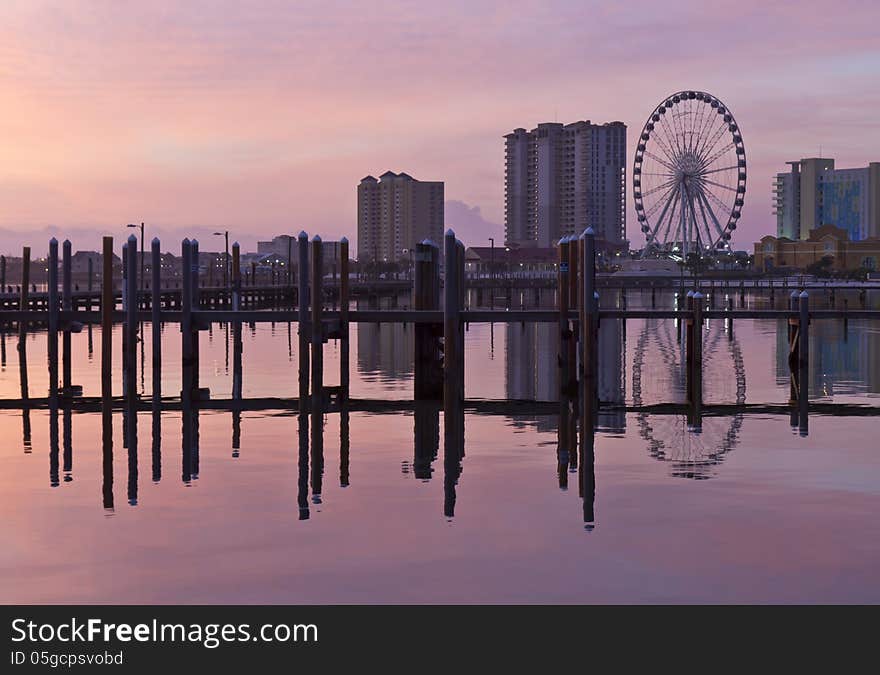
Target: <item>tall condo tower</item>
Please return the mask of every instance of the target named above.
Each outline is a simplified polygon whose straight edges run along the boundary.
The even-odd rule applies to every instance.
[[[626,241],[626,126],[621,121],[593,125],[589,120],[570,123],[541,123],[529,132],[520,127],[505,136],[505,239],[507,244],[553,246],[563,236],[581,233],[587,227],[593,227],[600,241],[616,248]]]
[[[358,235],[357,248],[359,261],[376,261],[393,262],[407,257],[417,243],[427,238],[440,244],[443,236],[444,210],[444,183],[440,181],[419,181],[406,174],[387,171],[377,179],[370,175],[363,178],[358,186]]]

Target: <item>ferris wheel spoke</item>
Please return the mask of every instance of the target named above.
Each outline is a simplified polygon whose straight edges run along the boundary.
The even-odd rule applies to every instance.
[[[719,188],[728,190],[734,192],[738,192],[738,188],[734,188],[717,182],[703,177],[699,178],[700,183],[705,183],[713,185]]]
[[[682,150],[678,142],[677,132],[675,124],[675,120],[671,118],[672,113],[672,109],[668,109],[666,114],[661,116],[661,122],[666,132],[667,137],[670,141],[670,147],[674,146],[676,156],[680,156],[682,154]]]
[[[700,153],[703,167],[707,167],[710,166],[715,157],[720,155],[712,155],[719,141],[724,137],[727,130],[726,126],[720,126],[716,132],[711,141]]]
[[[668,147],[658,133],[658,135],[653,138],[657,144],[661,149],[669,160],[669,161],[674,163],[676,160],[676,156],[674,152]]]
[[[660,207],[662,205],[667,201],[673,191],[677,188],[677,184],[668,188],[667,192],[656,201],[645,213],[646,216],[649,217],[655,214]]]
[[[700,176],[704,176],[709,174],[721,172],[721,171],[734,170],[738,169],[739,167],[735,165],[730,166],[712,169],[706,170],[701,171]]]
[[[670,164],[652,153],[646,150],[644,152],[645,156],[649,157],[670,169],[670,171],[675,172],[675,167]]]
[[[674,178],[664,183],[659,185],[652,188],[646,192],[641,195],[643,199],[661,190],[668,188],[676,182]]]
[[[704,203],[705,201],[705,195],[702,190],[699,190],[697,202],[701,213],[707,236],[707,242],[711,242],[714,238],[709,228],[710,220],[707,216]],[[712,219],[718,233],[718,237],[723,239],[723,233],[715,218],[713,213],[712,215]]]
[[[711,133],[707,135],[706,140],[698,150],[697,154],[701,157],[704,157],[711,153],[713,149],[718,142],[724,135],[727,129],[726,125],[719,125],[717,128],[710,124]]]
[[[703,161],[702,166],[705,167],[711,166],[713,162],[714,162],[726,153],[726,152],[735,147],[736,143],[732,142],[713,153],[714,154]]]
[[[714,125],[717,116],[715,113],[715,109],[710,106],[707,109],[707,113],[701,129],[701,139],[705,142],[709,137]],[[698,145],[698,150],[700,149]]]
[[[726,204],[721,198],[712,191],[708,190],[704,190],[704,195],[717,206],[724,211],[730,211],[731,207]]]
[[[672,230],[672,223],[675,222],[675,210],[678,205],[678,200],[680,196],[680,191],[677,189],[672,197],[672,207],[666,217],[666,232],[663,233],[663,243],[670,243],[669,234]],[[662,218],[657,224],[657,230],[659,231],[660,227],[663,222]]]
[[[653,230],[651,240],[655,240],[657,234],[663,222],[663,220],[672,202],[674,195],[670,194],[676,188],[672,187],[666,194],[662,202],[659,201],[655,207],[664,202],[664,206],[656,225]],[[668,224],[667,229],[668,231]]]
[[[702,201],[705,207],[708,211],[716,229],[719,235],[719,237],[723,238],[724,233],[723,229],[710,204],[707,198],[705,193],[701,192]]]
[[[679,201],[679,217],[678,232],[680,232],[680,237],[682,245],[682,254],[685,258],[688,253],[688,241],[686,229],[687,227],[686,212],[684,195],[681,195]],[[679,189],[680,194],[684,189],[682,184]]]
[[[689,202],[693,227],[700,252],[707,248],[711,239],[709,235],[704,243],[700,227],[701,221],[703,226],[707,228],[707,236],[708,232],[707,224],[704,217],[699,223],[697,212],[694,206],[695,196],[691,194]]]

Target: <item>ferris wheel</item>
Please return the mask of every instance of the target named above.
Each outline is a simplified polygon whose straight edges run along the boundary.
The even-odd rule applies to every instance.
[[[677,258],[686,258],[691,252],[703,255],[729,249],[729,241],[740,217],[746,189],[746,155],[741,132],[730,110],[716,97],[700,91],[682,91],[668,97],[657,106],[645,124],[638,142],[633,169],[633,193],[638,222],[646,239],[646,251],[662,252]]]

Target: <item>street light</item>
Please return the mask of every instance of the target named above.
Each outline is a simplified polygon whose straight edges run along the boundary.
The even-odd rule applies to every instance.
[[[223,232],[213,232],[214,236],[225,236],[225,246],[224,269],[224,284],[229,291],[229,234],[228,230]]]
[[[144,270],[144,222],[141,222],[140,226],[140,291],[143,292],[144,288],[144,277],[145,279]],[[125,226],[128,228],[138,228],[138,224],[130,223]]]

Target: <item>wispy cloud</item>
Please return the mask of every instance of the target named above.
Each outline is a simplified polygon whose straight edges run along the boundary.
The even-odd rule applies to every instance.
[[[375,2],[259,1],[206,0],[153,2],[7,0],[0,9],[0,226],[17,229],[48,225],[108,227],[137,218],[170,229],[203,222],[265,232],[303,227],[332,236],[354,232],[356,183],[362,175],[394,166],[423,178],[446,180],[447,198],[479,206],[488,222],[503,221],[503,132],[549,119],[622,120],[629,125],[631,144],[654,103],[678,88],[701,88],[719,95],[732,108],[744,133],[751,170],[741,239],[749,240],[771,226],[769,177],[788,160],[817,152],[818,146],[845,166],[880,158],[875,118],[880,95],[874,81],[880,66],[875,2],[841,0],[830,11],[827,2],[768,3],[753,1],[639,3],[575,2]]]

